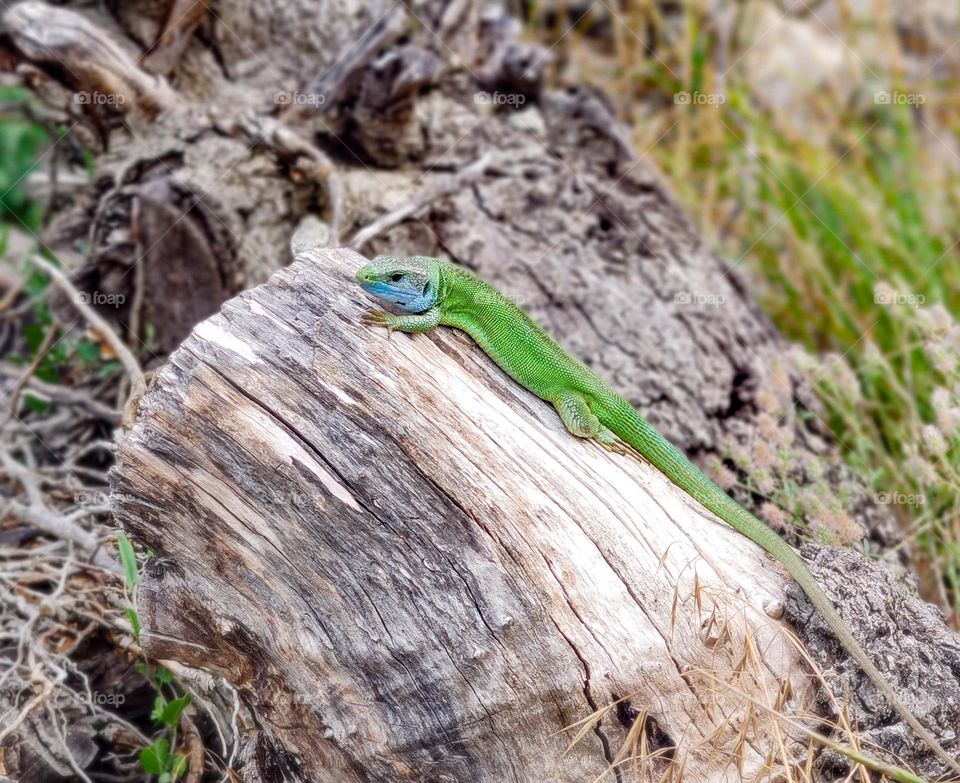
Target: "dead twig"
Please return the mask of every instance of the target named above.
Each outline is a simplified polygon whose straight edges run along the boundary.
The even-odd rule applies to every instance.
[[[495,161],[495,156],[487,153],[444,181],[432,187],[424,189],[408,202],[399,208],[383,215],[356,233],[347,243],[347,247],[358,250],[364,245],[390,228],[416,213],[426,206],[440,198],[458,191],[467,185],[485,175]]]
[[[42,399],[64,405],[79,407],[104,421],[114,424],[118,423],[120,419],[120,412],[100,402],[90,393],[81,389],[57,385],[45,382],[30,376],[25,382],[25,387]],[[21,369],[4,362],[0,362],[0,376],[9,377],[19,377],[23,374]]]
[[[56,326],[51,324],[47,331],[41,344],[37,349],[33,359],[30,364],[20,375],[11,391],[8,403],[8,409],[4,417],[0,422],[0,431],[16,415],[21,393],[24,387],[36,371],[54,344],[57,331]]]
[[[15,501],[11,501],[5,510],[19,520],[28,524],[49,535],[73,542],[82,549],[93,554],[93,563],[103,569],[119,575],[121,570],[118,564],[108,555],[100,549],[100,542],[95,536],[72,522],[68,518],[55,513],[25,506]],[[84,510],[84,513],[92,513],[94,509]]]
[[[84,318],[106,341],[124,368],[130,380],[132,390],[144,384],[143,372],[135,356],[106,320],[102,317],[86,302],[85,298],[61,270],[36,253],[28,259],[34,264],[38,266],[51,277],[52,281],[69,296],[70,300]]]
[[[184,734],[184,741],[188,766],[188,771],[183,783],[199,783],[204,772],[204,749],[203,742],[192,718],[184,712],[181,716],[181,724]]]
[[[0,731],[0,744],[24,722],[34,710],[41,706],[49,697],[54,692],[54,683],[45,677],[37,676],[31,679],[31,682],[43,684],[41,690],[29,701],[25,704],[18,714],[16,718]]]

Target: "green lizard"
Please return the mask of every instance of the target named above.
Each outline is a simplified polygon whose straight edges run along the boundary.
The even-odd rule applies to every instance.
[[[766,550],[786,568],[830,626],[836,637],[906,722],[952,770],[960,774],[960,763],[953,759],[897,695],[852,634],[800,556],[779,535],[728,496],[642,418],[635,408],[586,366],[572,358],[524,312],[482,280],[461,266],[434,258],[379,256],[359,270],[355,277],[364,290],[401,311],[400,316],[372,310],[363,317],[365,323],[411,333],[426,332],[441,324],[460,329],[470,335],[490,358],[518,383],[555,407],[568,432],[580,438],[593,439],[611,450],[627,444],[699,503]]]

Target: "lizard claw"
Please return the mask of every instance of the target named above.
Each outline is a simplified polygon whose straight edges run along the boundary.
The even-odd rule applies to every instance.
[[[620,455],[626,456],[631,454],[632,450],[607,428],[601,425],[601,429],[594,438],[599,445],[609,452]]]
[[[597,439],[597,441],[602,448],[612,453],[620,455],[625,455],[629,454],[628,449],[621,443],[605,441]]]
[[[620,456],[624,456],[638,461],[642,463],[647,463],[647,460],[638,451],[627,444],[620,441],[613,442],[596,439],[600,446],[609,452]]]
[[[393,330],[389,318],[389,314],[383,311],[377,310],[369,310],[362,315],[360,320],[361,324],[367,325],[384,327],[388,329],[388,336]]]

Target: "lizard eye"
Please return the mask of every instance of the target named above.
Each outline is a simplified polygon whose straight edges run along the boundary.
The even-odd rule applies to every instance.
[[[401,273],[395,273],[390,276],[390,281],[393,282],[398,282],[403,278],[403,274]]]

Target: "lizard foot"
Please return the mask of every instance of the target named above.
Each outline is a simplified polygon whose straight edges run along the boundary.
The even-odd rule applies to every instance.
[[[388,337],[393,333],[393,327],[390,314],[380,310],[368,310],[361,316],[360,323],[366,325],[383,327],[388,330]]]
[[[641,454],[618,438],[612,431],[601,425],[601,429],[593,439],[606,450],[617,455],[629,457],[635,459],[641,463],[646,461]]]
[[[597,443],[610,452],[622,455],[626,455],[630,453],[630,449],[611,431],[602,425],[600,425],[600,429],[594,437]]]

